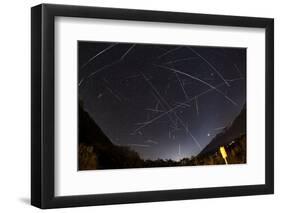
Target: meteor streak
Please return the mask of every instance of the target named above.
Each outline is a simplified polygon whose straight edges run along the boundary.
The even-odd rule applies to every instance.
[[[203,84],[207,85],[208,86],[216,91],[220,94],[222,95],[229,101],[234,105],[237,105],[237,103],[227,96],[221,91],[219,90],[215,87],[205,81],[201,80],[201,79],[189,74],[176,69],[160,65],[153,65],[167,70],[168,70],[179,73],[180,74],[187,76],[202,83]]]
[[[117,43],[113,44],[101,51],[97,54],[90,58],[86,63],[82,65],[80,69],[82,70],[83,69],[92,61],[100,55],[104,53],[110,49],[117,45]]]
[[[199,57],[211,67],[211,69],[213,69],[225,83],[227,86],[231,86],[230,85],[224,78],[218,70],[205,58],[192,48],[190,47],[188,47],[191,51]]]

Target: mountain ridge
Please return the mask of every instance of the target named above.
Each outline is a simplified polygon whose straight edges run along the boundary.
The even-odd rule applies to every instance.
[[[207,154],[211,154],[217,151],[218,147],[230,144],[231,142],[236,140],[238,138],[243,135],[246,135],[246,105],[244,104],[240,112],[233,120],[230,125],[224,128],[222,132],[218,133],[211,141],[212,142],[208,143],[205,147],[197,156],[202,156]]]

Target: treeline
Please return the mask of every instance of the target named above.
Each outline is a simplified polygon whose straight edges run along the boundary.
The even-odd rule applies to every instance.
[[[100,147],[95,147],[91,145],[87,145],[82,143],[79,146],[79,170],[111,169],[134,168],[143,168],[160,167],[183,166],[211,165],[225,164],[224,160],[219,152],[219,146],[216,152],[207,154],[202,156],[198,156],[189,158],[184,158],[178,161],[176,161],[169,159],[145,160],[141,159],[138,153],[125,146],[118,146],[112,145],[114,147],[101,149]],[[246,163],[246,139],[245,135],[233,141],[229,143],[231,144],[225,146],[226,151],[228,156],[227,160],[229,164],[237,164]]]

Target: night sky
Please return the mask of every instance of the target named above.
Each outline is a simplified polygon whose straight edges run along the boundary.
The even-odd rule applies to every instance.
[[[98,42],[78,41],[78,74],[79,100],[83,102],[84,108],[90,115],[114,144],[130,146],[134,150],[144,159],[169,159],[178,160],[185,157],[195,156],[225,127],[238,115],[246,101],[246,48],[234,48],[170,45]]]

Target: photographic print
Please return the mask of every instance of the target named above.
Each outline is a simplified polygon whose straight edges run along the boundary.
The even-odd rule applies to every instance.
[[[120,8],[76,6],[72,5],[40,4],[31,8],[31,193],[31,204],[42,209],[133,203],[272,194],[274,193],[274,19],[269,18],[211,14],[202,14],[166,11],[136,10]]]
[[[78,166],[78,170],[116,169],[184,166],[246,164],[246,48],[178,45],[83,41],[78,41]]]

